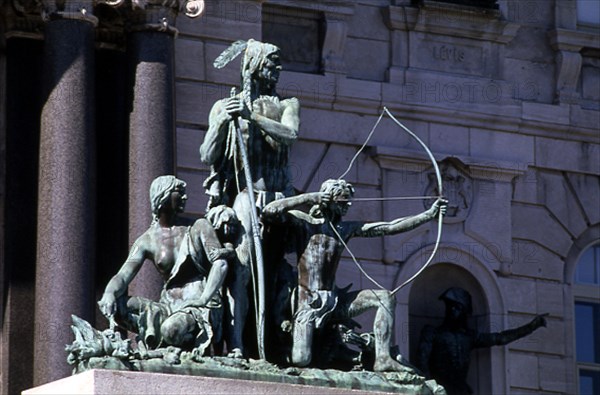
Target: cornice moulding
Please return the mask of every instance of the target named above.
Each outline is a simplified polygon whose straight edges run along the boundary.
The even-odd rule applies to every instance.
[[[561,50],[578,52],[585,48],[600,49],[600,35],[595,33],[573,30],[561,29],[551,30],[548,34],[551,46],[556,50]]]

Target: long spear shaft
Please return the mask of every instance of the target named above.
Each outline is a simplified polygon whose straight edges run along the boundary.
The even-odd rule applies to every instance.
[[[260,359],[266,359],[265,353],[264,342],[265,308],[265,295],[264,264],[262,248],[262,244],[260,238],[260,229],[256,212],[256,206],[251,171],[242,133],[237,116],[235,117],[234,124],[244,170],[248,197],[250,204],[250,210],[252,226],[251,232],[253,236],[250,238],[251,248],[254,250],[256,259],[257,284],[252,288],[258,289],[257,316],[257,341],[259,356]]]

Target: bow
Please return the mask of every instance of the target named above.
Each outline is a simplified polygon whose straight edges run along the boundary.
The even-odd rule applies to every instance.
[[[428,155],[435,171],[438,189],[438,198],[443,197],[443,186],[441,174],[439,167],[432,153],[425,143],[414,133],[411,131],[393,116],[385,106],[383,111],[399,126],[418,142],[423,148]],[[420,275],[431,262],[437,251],[441,239],[443,219],[442,209],[438,210],[438,218],[437,235],[435,244],[431,254],[424,265],[412,276],[407,280],[391,291],[392,296],[402,288],[414,280],[419,275]]]
[[[352,159],[347,170],[339,177],[342,178],[348,173],[354,162],[365,147],[375,131],[384,114],[386,114],[400,127],[418,142],[426,152],[432,164],[435,171],[438,189],[438,195],[434,198],[441,198],[443,195],[443,189],[441,173],[435,158],[430,150],[424,142],[414,133],[391,114],[391,113],[385,106],[382,112],[367,138],[361,147]],[[426,269],[431,262],[437,251],[441,239],[443,219],[442,210],[439,210],[438,215],[437,237],[432,252],[426,262],[417,272],[404,282],[390,292],[393,295],[405,286],[411,282]],[[369,280],[382,289],[386,289],[370,276],[366,273],[346,244],[332,225],[332,228],[360,270]],[[394,200],[409,199],[429,199],[433,196],[424,196],[422,197],[411,197],[405,198],[401,197],[393,198]]]

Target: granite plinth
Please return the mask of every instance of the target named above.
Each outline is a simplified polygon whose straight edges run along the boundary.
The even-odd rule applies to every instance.
[[[94,369],[24,391],[22,395],[53,394],[163,394],[169,393],[186,394],[326,394],[348,394],[357,395],[390,394],[390,392],[378,392],[337,388],[328,388],[294,384],[196,376],[188,376],[171,374]]]

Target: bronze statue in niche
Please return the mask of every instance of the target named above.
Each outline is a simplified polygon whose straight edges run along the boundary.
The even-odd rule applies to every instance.
[[[471,295],[465,289],[453,287],[445,291],[439,298],[444,301],[446,307],[444,321],[439,327],[426,326],[422,331],[418,349],[418,359],[416,363],[426,377],[434,379],[445,388],[449,395],[462,395],[471,394],[472,390],[466,381],[470,360],[470,354],[473,349],[503,345],[507,344],[530,334],[538,328],[546,325],[545,315],[538,315],[529,323],[520,327],[496,333],[483,333],[470,329],[467,324],[467,320],[472,311]]]

